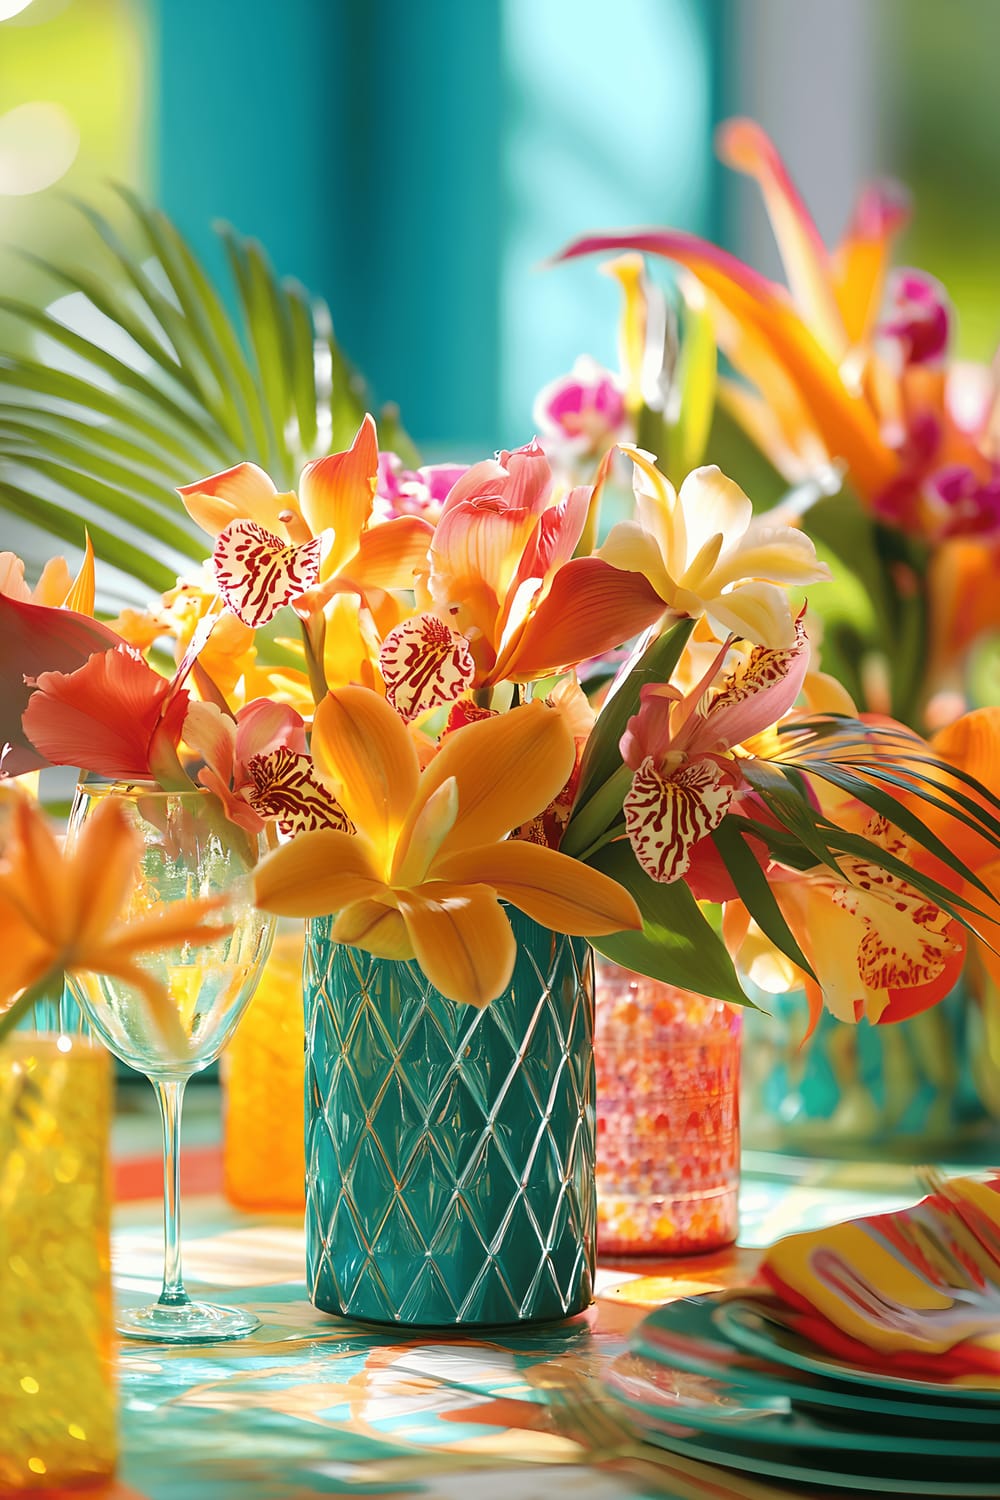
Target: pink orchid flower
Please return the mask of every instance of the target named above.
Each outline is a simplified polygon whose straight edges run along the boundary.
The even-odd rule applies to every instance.
[[[439,518],[444,504],[455,483],[468,471],[468,465],[444,463],[422,466],[416,470],[407,470],[397,454],[387,451],[379,453],[377,486],[375,500],[376,512],[382,521],[406,515],[418,516],[434,525]]]
[[[317,777],[307,747],[304,721],[293,708],[260,698],[244,706],[233,718],[212,703],[192,702],[184,719],[183,738],[188,747],[206,761],[196,780],[217,795],[231,821],[255,835],[272,819],[286,836],[323,827],[350,831],[350,824],[335,798]]]
[[[649,684],[642,689],[640,711],[629,720],[620,744],[623,761],[635,772],[623,805],[627,833],[640,866],[655,880],[669,884],[688,871],[696,846],[721,823],[744,782],[733,749],[769,727],[791,708],[805,680],[810,651],[799,615],[795,644],[789,648],[754,647],[745,663],[727,679],[714,697],[708,697],[733,641],[724,645],[701,680],[686,694],[671,685]]]
[[[622,384],[616,375],[589,356],[580,356],[570,372],[547,384],[537,395],[534,407],[534,421],[543,438],[546,451],[565,462],[602,453],[609,447],[632,436]]]

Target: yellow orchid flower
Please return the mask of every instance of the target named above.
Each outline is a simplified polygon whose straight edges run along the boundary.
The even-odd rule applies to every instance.
[[[119,920],[131,889],[141,848],[137,832],[130,828],[122,809],[110,799],[102,803],[82,829],[72,854],[62,852],[39,807],[16,793],[0,864],[0,1030],[22,996],[63,972],[108,974],[135,988],[147,1002],[153,1022],[173,1044],[178,1039],[176,1007],[171,1005],[165,989],[142,964],[143,954],[184,944],[203,945],[224,936],[231,928],[225,922],[205,920],[222,902],[208,897],[173,903],[160,911],[124,923]]]
[[[509,984],[515,958],[515,940],[501,903],[506,900],[552,930],[591,937],[642,925],[633,899],[618,883],[552,849],[504,837],[547,807],[568,780],[576,759],[573,735],[560,713],[537,701],[454,731],[422,772],[414,738],[388,703],[370,690],[349,686],[329,693],[316,710],[312,747],[318,770],[357,829],[354,835],[327,829],[301,835],[265,858],[255,872],[257,905],[281,915],[308,916],[336,913],[333,939],[390,959],[416,959],[433,985],[447,998],[480,1006],[499,996]]]
[[[616,569],[642,573],[668,608],[679,616],[706,617],[722,639],[731,634],[769,648],[789,648],[795,643],[795,624],[786,587],[829,579],[829,569],[817,559],[812,540],[797,529],[753,519],[751,500],[714,465],[696,469],[685,479],[678,493],[657,467],[652,454],[624,444],[621,449],[633,462],[638,520],[617,523],[597,554]]]

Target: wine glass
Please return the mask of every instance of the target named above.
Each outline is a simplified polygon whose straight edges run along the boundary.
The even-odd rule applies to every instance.
[[[87,781],[78,786],[66,837],[70,844],[101,802],[114,797],[142,839],[142,861],[124,919],[146,915],[162,905],[191,898],[223,895],[217,917],[232,930],[203,946],[181,946],[146,955],[141,962],[165,987],[179,1024],[166,1031],[153,1020],[149,1006],[134,989],[110,975],[80,975],[69,981],[94,1031],[117,1058],[148,1077],[157,1095],[163,1123],[164,1177],[164,1276],[160,1298],[150,1306],[123,1311],[117,1323],[119,1331],[136,1338],[193,1342],[232,1339],[254,1330],[260,1320],[242,1310],[191,1301],[184,1288],[181,1265],[179,1190],[179,1132],[183,1094],[188,1078],[214,1061],[233,1032],[255,988],[273,936],[274,918],[253,907],[251,874],[263,841],[228,820],[217,798],[207,791],[162,791],[155,783]]]

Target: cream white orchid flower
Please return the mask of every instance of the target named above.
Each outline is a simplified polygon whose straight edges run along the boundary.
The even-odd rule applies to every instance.
[[[598,555],[615,568],[642,573],[670,610],[681,616],[706,617],[721,640],[731,634],[768,648],[787,649],[795,644],[795,623],[786,588],[829,579],[829,569],[817,559],[812,540],[797,529],[753,518],[751,500],[715,466],[700,467],[687,476],[678,493],[658,469],[651,454],[624,444],[620,450],[633,461],[638,520],[620,522],[612,528]]]

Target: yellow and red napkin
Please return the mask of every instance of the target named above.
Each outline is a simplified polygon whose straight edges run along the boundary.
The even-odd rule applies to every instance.
[[[827,1228],[793,1234],[781,1239],[767,1252],[757,1274],[757,1286],[766,1287],[778,1303],[768,1305],[781,1321],[824,1351],[866,1369],[939,1381],[1000,1384],[1000,1176],[984,1182],[969,1178],[951,1179],[945,1193],[933,1193],[911,1208],[848,1221]]]

